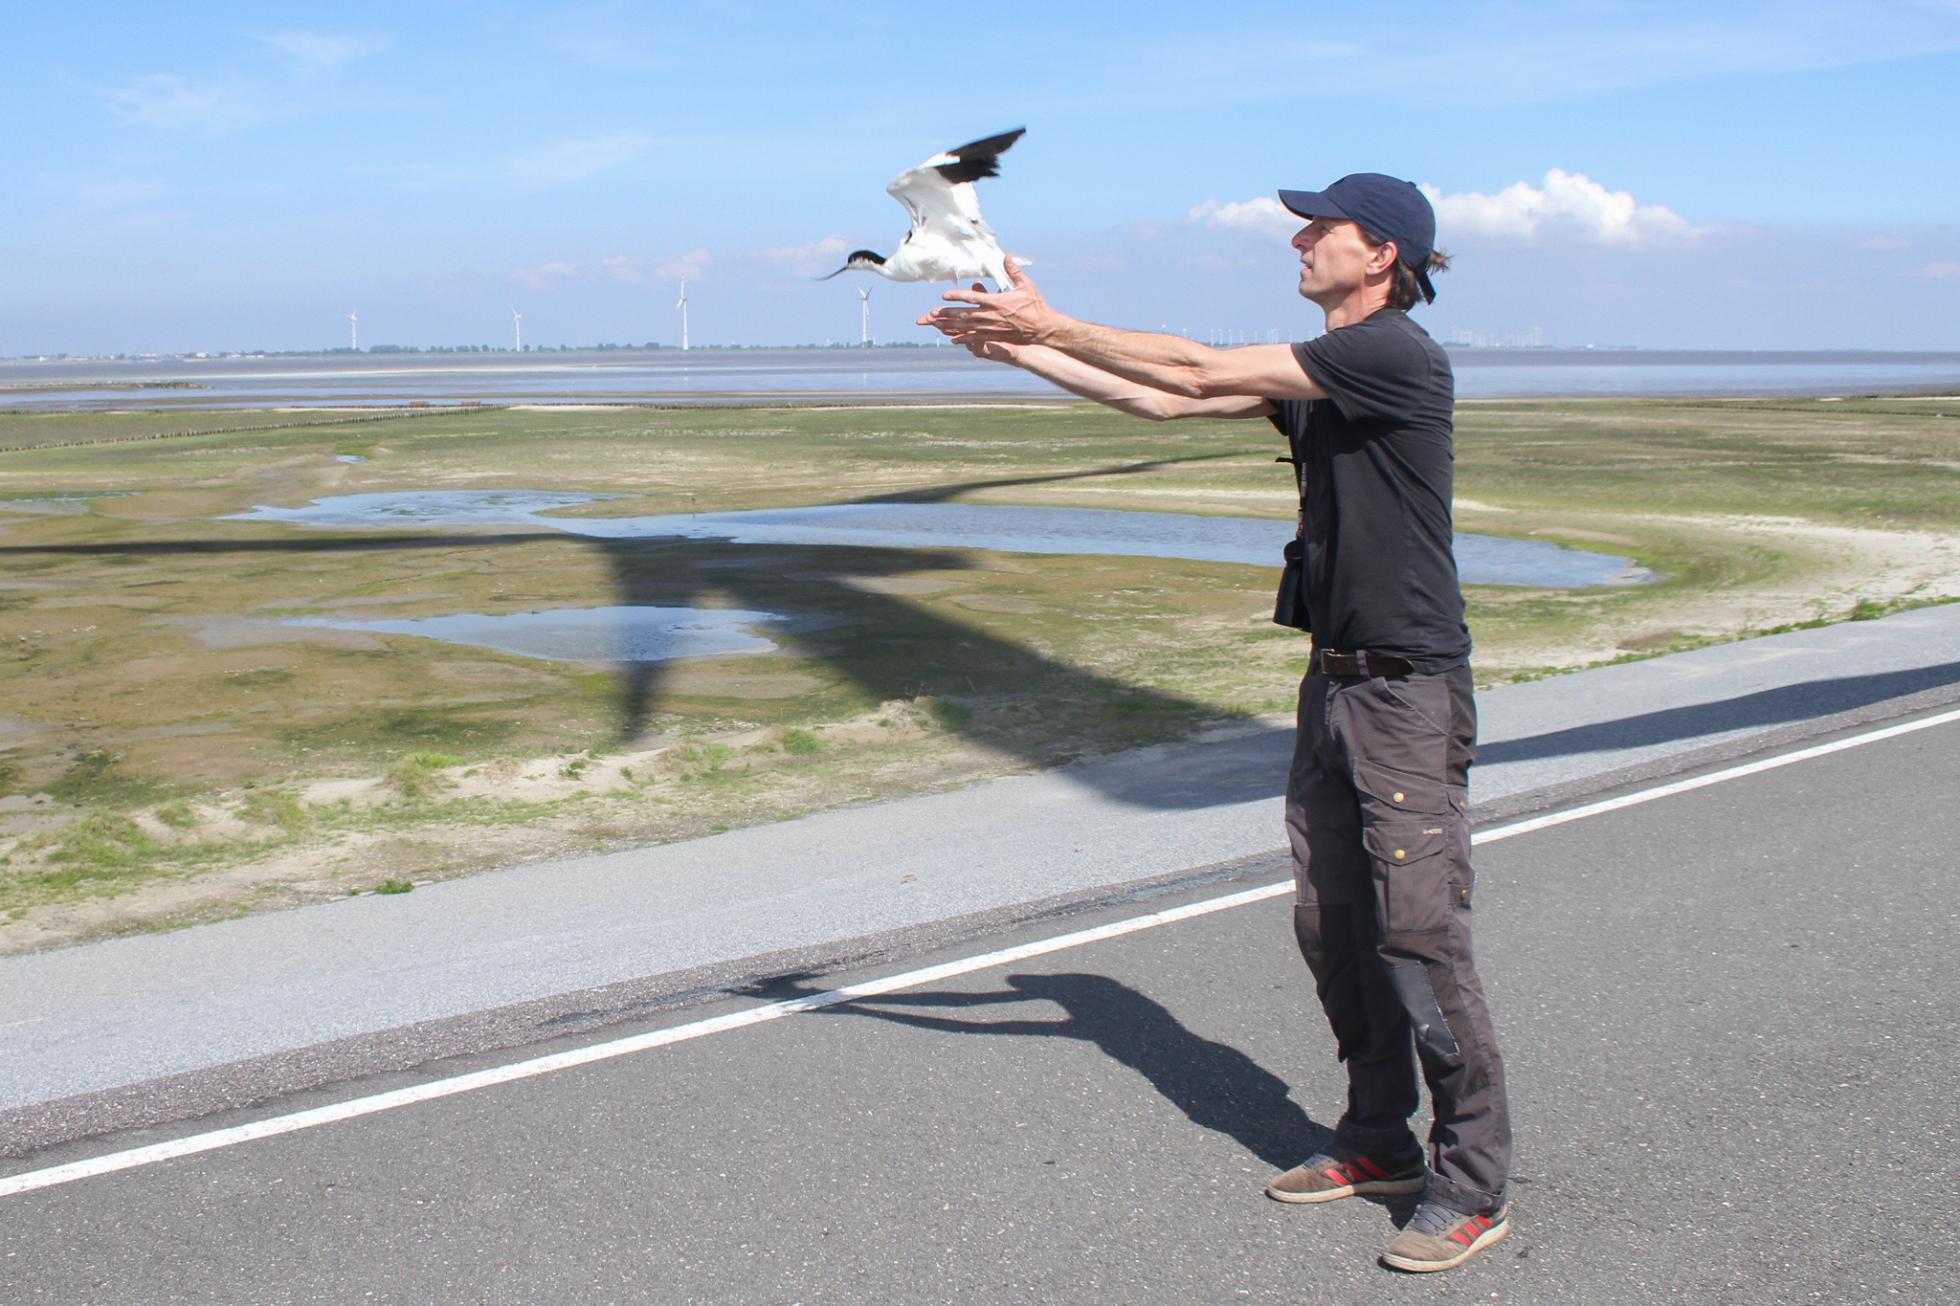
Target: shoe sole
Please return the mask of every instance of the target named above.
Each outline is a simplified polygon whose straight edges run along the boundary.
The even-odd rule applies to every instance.
[[[1266,1194],[1275,1200],[1290,1204],[1318,1204],[1356,1195],[1406,1195],[1422,1191],[1426,1185],[1426,1177],[1420,1175],[1406,1180],[1373,1181],[1309,1192],[1292,1192],[1269,1185],[1265,1190]]]
[[[1437,1261],[1420,1261],[1383,1252],[1380,1258],[1382,1263],[1392,1268],[1412,1273],[1439,1272],[1457,1267],[1482,1250],[1503,1240],[1508,1234],[1508,1220],[1492,1226],[1459,1253],[1445,1260]]]

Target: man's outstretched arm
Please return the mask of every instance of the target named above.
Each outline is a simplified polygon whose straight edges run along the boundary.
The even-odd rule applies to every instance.
[[[989,341],[969,345],[977,356],[1018,366],[1075,394],[1134,416],[1156,421],[1195,417],[1228,418],[1267,417],[1274,411],[1272,404],[1261,397],[1240,395],[1203,399],[1174,394],[1107,372],[1050,347]]]
[[[992,343],[1045,347],[1091,367],[1157,391],[1196,400],[1251,396],[1263,399],[1320,399],[1328,394],[1307,376],[1289,345],[1267,345],[1217,351],[1176,336],[1118,330],[1073,319],[1049,306],[1031,279],[1010,259],[1007,265],[1012,284],[1009,290],[993,295],[979,290],[950,290],[943,298],[964,307],[940,307],[918,320],[970,347]]]

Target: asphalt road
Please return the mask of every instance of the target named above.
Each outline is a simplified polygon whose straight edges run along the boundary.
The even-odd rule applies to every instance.
[[[454,1053],[510,1046],[577,1022],[594,1027],[682,989],[883,952],[899,955],[1136,885],[1276,856],[1282,843],[1280,791],[1292,738],[1289,722],[1247,721],[1190,741],[893,802],[850,807],[680,843],[531,864],[419,887],[413,894],[352,898],[201,927],[0,959],[0,1155],[113,1127],[154,1124]],[[1852,724],[1960,699],[1960,605],[1947,605],[1511,685],[1479,695],[1481,725],[1472,814],[1483,821]]]
[[[1429,1299],[1613,1302],[1950,1301],[1960,1292],[1953,1087],[1960,990],[1949,961],[1960,900],[1951,865],[1960,827],[1960,722],[1951,722],[1485,843],[1478,853],[1479,952],[1508,1061],[1519,1137],[1515,1233],[1463,1271],[1416,1279],[1373,1263],[1406,1208],[1356,1201],[1294,1209],[1259,1196],[1265,1177],[1302,1156],[1338,1110],[1342,1081],[1277,897],[494,1087],[0,1198],[0,1300],[11,1302],[1289,1302]],[[771,1008],[767,1004],[1270,883],[1269,865],[1190,890],[1104,904],[874,969],[775,982],[614,1024],[605,1039]],[[167,1128],[75,1141],[8,1163],[4,1176],[342,1101],[578,1045],[570,1040],[350,1082]]]

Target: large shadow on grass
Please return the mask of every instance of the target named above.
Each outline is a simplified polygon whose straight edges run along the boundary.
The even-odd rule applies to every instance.
[[[1128,684],[1058,660],[904,596],[902,581],[918,573],[985,570],[962,550],[737,544],[726,538],[605,538],[556,530],[399,532],[368,529],[301,528],[277,538],[220,538],[0,547],[0,557],[99,556],[161,563],[194,557],[286,555],[298,559],[373,552],[422,553],[433,554],[541,546],[590,551],[605,560],[609,592],[592,596],[594,605],[753,609],[788,614],[793,620],[769,630],[771,637],[836,671],[869,703],[930,697],[955,706],[939,714],[940,725],[1037,764],[1048,765],[1072,750],[1056,738],[1058,724],[1110,739],[1169,737],[1197,723],[1236,715],[1173,693]],[[1283,788],[1283,762],[1254,774],[1241,765],[1189,773],[1083,768],[1084,781],[1120,802],[1140,807],[1192,809],[1271,796]],[[616,741],[642,737],[663,699],[670,663],[617,663]],[[1163,460],[1069,473],[966,483],[884,496],[888,500],[936,501],[979,489],[1136,473],[1165,465]],[[1049,715],[1049,722],[1004,722],[995,716],[1008,703],[1025,716]]]
[[[914,488],[847,500],[853,504],[946,502],[989,489],[1018,488],[1111,476],[1131,475],[1188,463],[1253,456],[1257,451],[1229,450],[1221,452],[1118,464],[1090,470],[968,481],[950,485]]]
[[[1229,1137],[1276,1170],[1293,1165],[1332,1139],[1331,1130],[1313,1120],[1290,1096],[1287,1084],[1240,1050],[1196,1034],[1161,1004],[1115,978],[1093,973],[1009,974],[1004,989],[980,992],[917,992],[869,997],[817,1010],[818,1015],[869,1018],[923,1030],[956,1035],[1069,1039],[1092,1044],[1113,1060],[1133,1070],[1197,1126]],[[798,977],[758,985],[754,992],[773,1001],[817,995],[821,990]],[[975,1019],[953,1014],[1037,1003],[1060,1008],[1061,1015]]]

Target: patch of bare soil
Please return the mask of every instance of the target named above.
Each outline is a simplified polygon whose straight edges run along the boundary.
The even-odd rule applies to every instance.
[[[1020,614],[1032,613],[1039,610],[1039,605],[1029,600],[1003,595],[976,594],[953,597],[950,601],[957,606],[975,611]]]
[[[378,650],[386,647],[380,639],[364,632],[326,628],[297,627],[272,619],[229,616],[167,616],[153,619],[145,624],[185,628],[205,649],[234,649],[258,647],[271,644],[314,643],[349,649]]]
[[[1683,598],[1584,638],[1509,650],[1508,664],[1569,670],[1621,655],[1662,650],[1681,639],[1731,638],[1808,621],[1845,619],[1860,602],[1884,605],[1903,600],[1947,600],[1960,598],[1960,535],[1921,531],[1832,526],[1789,517],[1653,515],[1645,519],[1671,526],[1713,530],[1746,543],[1755,539],[1795,562],[1771,580],[1731,586]]]
[[[250,795],[236,791],[192,808],[192,823],[168,824],[148,809],[133,818],[146,834],[164,844],[222,840],[269,844],[272,850],[234,865],[140,884],[112,897],[35,908],[0,926],[0,955],[43,949],[111,934],[170,927],[369,892],[386,880],[428,883],[497,867],[627,844],[653,844],[697,837],[731,826],[762,823],[863,799],[956,786],[1025,768],[1016,757],[938,729],[927,701],[893,700],[850,721],[810,728],[815,753],[791,753],[777,729],[753,728],[596,756],[580,753],[439,769],[420,778],[422,808],[411,829],[389,830],[387,817],[407,800],[400,782],[377,776],[315,780],[285,790],[309,811],[333,815],[295,838],[251,819]],[[12,801],[0,815],[0,852],[11,851],[33,833],[59,828],[82,813],[39,795]]]

